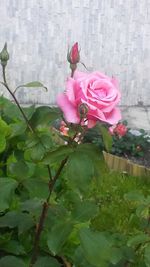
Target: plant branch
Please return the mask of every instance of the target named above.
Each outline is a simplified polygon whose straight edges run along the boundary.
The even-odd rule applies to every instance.
[[[50,198],[54,187],[57,180],[66,163],[68,159],[68,157],[66,157],[61,163],[53,179],[49,183],[49,194],[47,198],[46,202],[44,202],[41,214],[39,221],[39,222],[35,236],[33,251],[29,267],[32,267],[35,262],[36,262],[38,255],[39,244],[41,232],[42,232],[44,224],[48,209],[49,205]]]
[[[48,172],[50,180],[51,182],[52,180],[52,178],[51,169],[49,165],[47,165]]]
[[[130,267],[130,264],[132,264],[128,261],[126,261],[124,265],[124,267]]]
[[[34,132],[32,128],[26,115],[20,105],[17,99],[9,87],[7,82],[6,77],[5,66],[2,66],[3,78],[4,82],[2,83],[10,94],[14,100],[20,111],[23,117],[26,122],[28,127],[32,133]]]

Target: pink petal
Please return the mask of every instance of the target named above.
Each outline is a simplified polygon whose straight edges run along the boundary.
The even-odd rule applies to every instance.
[[[97,80],[97,78],[100,79],[98,78],[103,79],[110,80],[110,78],[103,73],[102,73],[98,71],[95,71],[91,73],[91,75],[96,77]]]
[[[76,80],[81,80],[85,78],[86,77],[88,77],[88,73],[77,71],[75,71],[74,74],[73,78]]]
[[[111,80],[111,81],[116,88],[119,89],[119,83],[117,79],[113,77]]]
[[[118,121],[120,121],[122,117],[121,118],[121,113],[119,108],[115,108],[109,113],[104,113],[105,117],[105,121],[110,124],[113,125],[118,123]]]
[[[66,94],[70,102],[74,103],[75,102],[75,98],[74,89],[75,80],[69,77],[66,82]]]
[[[67,97],[64,93],[60,93],[57,97],[57,104],[63,112],[64,114],[65,119],[69,122],[72,123],[77,123],[75,124],[79,123],[80,119],[80,118],[77,112],[77,108],[69,101]]]
[[[88,128],[92,128],[96,125],[96,121],[94,120],[88,120]]]

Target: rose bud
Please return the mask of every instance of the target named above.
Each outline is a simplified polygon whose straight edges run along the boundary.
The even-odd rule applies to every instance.
[[[72,47],[70,51],[68,51],[67,58],[68,62],[71,64],[77,64],[80,60],[80,56],[78,47],[78,43],[76,42]]]
[[[125,125],[121,123],[120,123],[115,127],[114,132],[115,133],[119,136],[122,137],[125,135],[126,135],[126,134],[128,130],[126,126],[127,125]]]
[[[80,116],[80,118],[86,118],[86,116],[88,112],[88,106],[86,104],[82,103],[82,105],[81,103],[78,109]]]
[[[7,50],[7,43],[5,43],[5,44],[1,52],[0,51],[0,56],[1,64],[2,66],[6,66],[7,64],[8,59],[9,61],[9,54]]]

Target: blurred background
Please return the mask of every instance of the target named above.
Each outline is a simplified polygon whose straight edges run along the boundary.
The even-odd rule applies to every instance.
[[[38,88],[23,88],[19,89],[16,95],[22,104],[41,104],[54,105],[57,93],[64,90],[66,77],[69,73],[69,68],[66,58],[68,47],[77,41],[81,50],[81,59],[90,71],[98,70],[108,75],[116,77],[119,81],[120,87],[122,94],[121,108],[123,113],[123,118],[129,122],[129,126],[136,128],[143,128],[150,131],[150,0],[62,0],[0,0],[0,51],[7,41],[10,58],[7,69],[7,77],[11,85],[12,89],[19,85],[35,80],[43,82],[48,88],[48,92]],[[8,95],[2,87],[0,87],[0,94]],[[80,64],[79,68],[84,71],[84,67]]]

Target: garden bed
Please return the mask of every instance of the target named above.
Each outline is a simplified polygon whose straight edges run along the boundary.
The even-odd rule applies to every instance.
[[[137,162],[136,163],[131,160],[121,157],[108,153],[104,151],[103,152],[103,153],[105,160],[107,164],[110,169],[113,169],[120,172],[127,173],[134,176],[145,176],[150,178],[150,168],[140,165],[142,164],[142,160],[141,159],[138,161],[139,160],[135,158],[133,159]],[[138,164],[139,161],[140,164]]]

